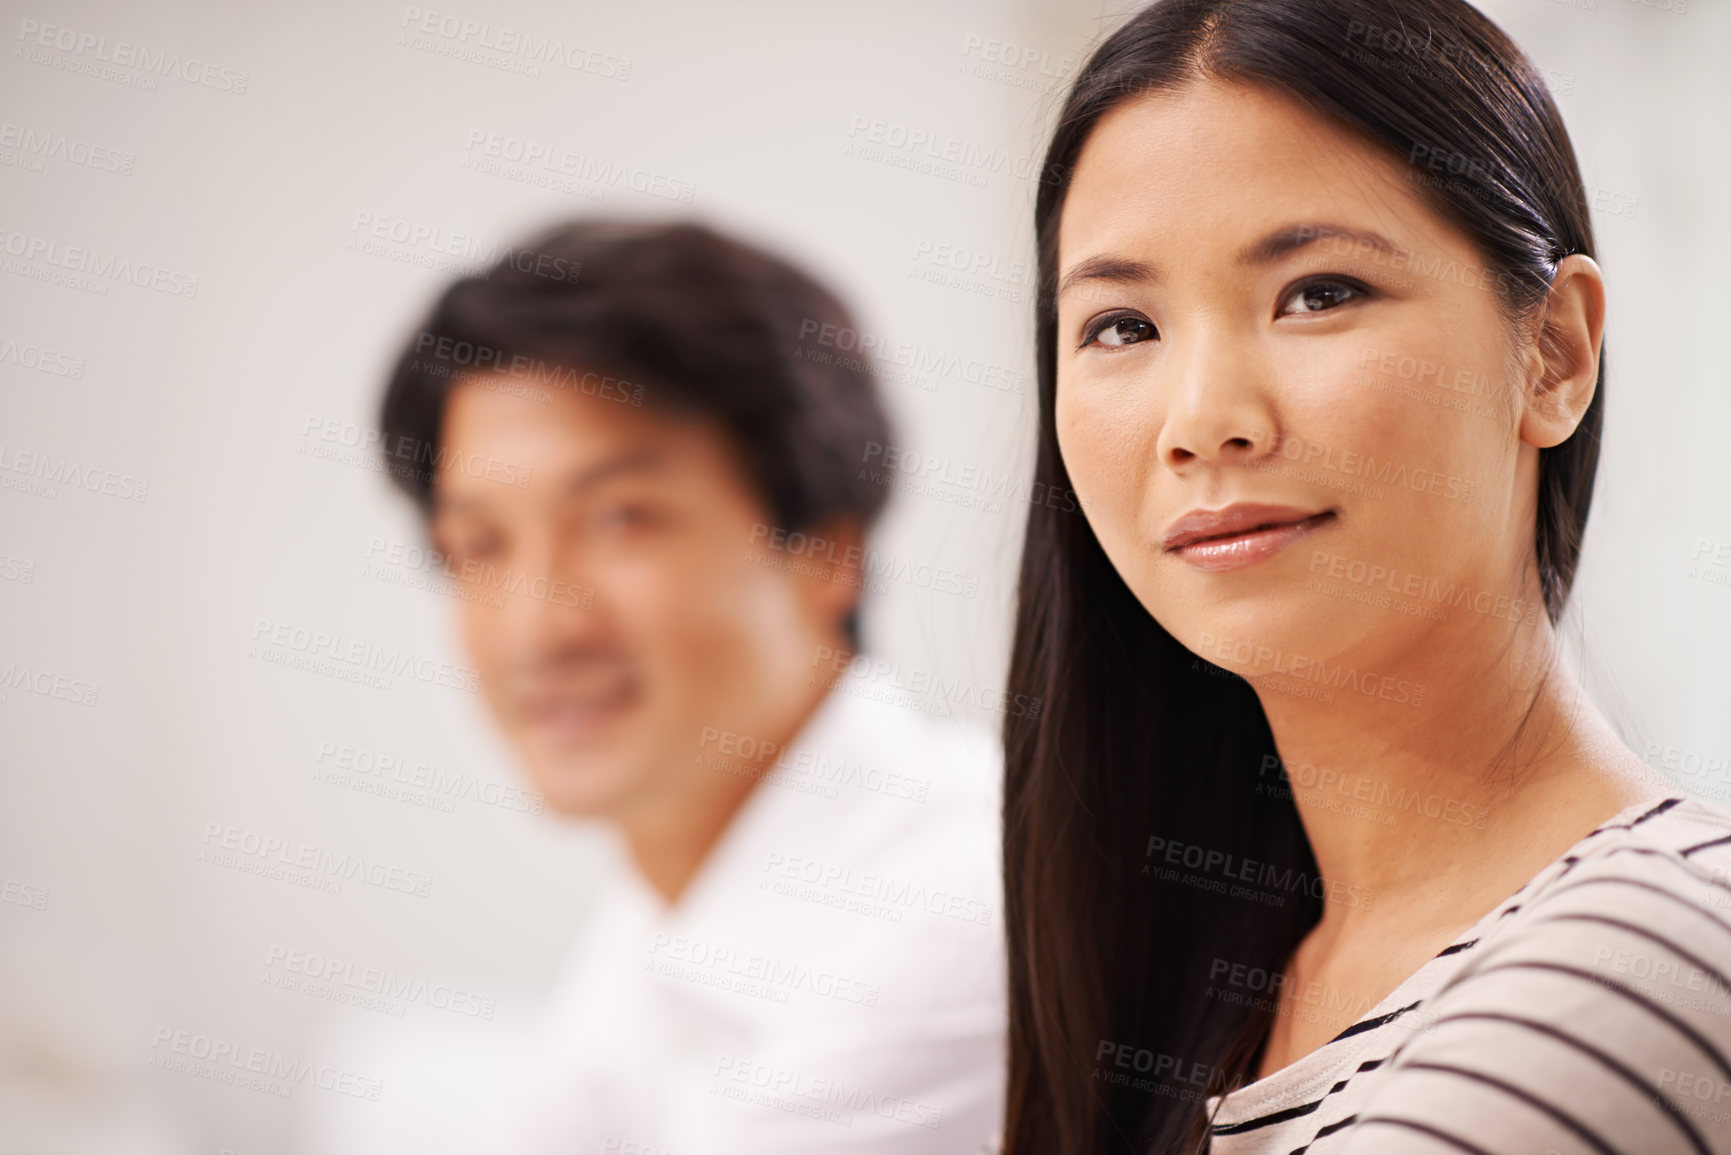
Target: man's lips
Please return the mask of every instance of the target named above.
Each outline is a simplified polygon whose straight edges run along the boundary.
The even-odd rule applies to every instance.
[[[1299,538],[1336,518],[1334,510],[1314,511],[1291,506],[1250,503],[1239,503],[1216,510],[1195,510],[1176,520],[1160,539],[1163,548],[1198,569],[1210,572],[1240,568],[1264,560]]]
[[[541,688],[524,694],[519,700],[520,716],[532,725],[574,736],[604,725],[636,699],[636,684],[631,678],[619,678],[580,687]]]

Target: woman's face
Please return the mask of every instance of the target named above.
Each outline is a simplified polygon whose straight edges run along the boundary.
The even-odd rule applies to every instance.
[[[1531,552],[1537,449],[1521,441],[1520,390],[1531,359],[1505,320],[1493,282],[1468,240],[1423,203],[1410,168],[1278,96],[1237,85],[1206,81],[1123,103],[1099,122],[1080,155],[1059,226],[1056,431],[1071,480],[1104,551],[1145,608],[1191,651],[1252,678],[1314,661],[1396,669],[1415,646],[1543,613],[1523,600],[1522,566]]]

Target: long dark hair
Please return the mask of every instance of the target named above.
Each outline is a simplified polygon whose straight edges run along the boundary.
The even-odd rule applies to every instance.
[[[1276,747],[1251,686],[1189,653],[1144,610],[1109,562],[1085,517],[1036,502],[1027,522],[1008,689],[1048,703],[1039,716],[1006,719],[1005,874],[1011,1003],[1006,1155],[1195,1151],[1205,1130],[1203,1097],[1243,1083],[1272,1018],[1269,1001],[1210,998],[1216,975],[1236,965],[1249,974],[1278,972],[1323,911],[1316,864],[1291,797],[1268,773]],[[1284,95],[1414,166],[1415,185],[1435,210],[1473,241],[1510,320],[1533,316],[1565,255],[1594,253],[1587,206],[1573,150],[1558,112],[1534,66],[1494,24],[1462,0],[1164,0],[1142,11],[1095,50],[1068,95],[1045,160],[1035,216],[1041,282],[1036,315],[1040,414],[1035,478],[1050,491],[1070,491],[1054,428],[1056,240],[1070,172],[1099,118],[1125,100],[1210,77],[1253,85]],[[1598,458],[1604,394],[1602,357],[1598,391],[1573,437],[1540,453],[1535,562],[1551,622],[1561,614],[1575,571]]]

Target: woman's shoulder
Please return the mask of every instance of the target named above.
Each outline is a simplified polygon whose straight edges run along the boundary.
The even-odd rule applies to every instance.
[[[1722,860],[1731,849],[1731,809],[1713,802],[1677,793],[1630,811],[1605,823],[1578,844],[1572,856],[1583,858],[1605,856],[1627,848],[1635,848],[1635,852],[1652,851],[1678,853],[1688,860],[1706,852],[1709,860]]]
[[[1731,811],[1697,799],[1674,796],[1620,815],[1588,835],[1500,911],[1496,925],[1485,928],[1483,947],[1457,983],[1512,954],[1579,961],[1583,950],[1594,972],[1624,973],[1620,961],[1639,956],[1665,974],[1664,963],[1686,964],[1709,975],[1718,974],[1731,989],[1731,984],[1731,901]]]
[[[1444,1133],[1485,1151],[1510,1151],[1509,1135],[1524,1135],[1523,1150],[1650,1150],[1659,1134],[1666,1149],[1731,1150],[1731,811],[1681,796],[1626,813],[1589,835],[1511,901],[1471,945],[1462,968],[1426,1004],[1419,1029],[1394,1055],[1345,1152],[1407,1150],[1387,1143],[1393,1133]]]
[[[1508,915],[1525,914],[1522,923],[1538,917],[1566,896],[1590,887],[1594,899],[1620,911],[1664,910],[1682,900],[1717,909],[1731,909],[1731,835],[1731,810],[1702,800],[1675,795],[1624,813],[1595,830],[1571,848]]]

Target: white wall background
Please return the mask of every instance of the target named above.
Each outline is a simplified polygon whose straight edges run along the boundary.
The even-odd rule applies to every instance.
[[[1001,299],[1031,261],[1027,220],[1052,79],[1127,8],[1120,0],[721,4],[454,0],[437,11],[577,43],[631,63],[625,80],[544,64],[532,77],[403,44],[404,4],[242,4],[0,3],[0,124],[130,154],[128,174],[0,145],[0,243],[80,246],[200,278],[195,300],[114,282],[102,293],[43,281],[46,261],[8,255],[0,277],[0,476],[28,452],[149,482],[142,503],[62,484],[52,494],[0,487],[0,665],[99,685],[91,707],[13,687],[0,693],[0,1072],[0,1147],[66,1151],[285,1152],[293,1102],[149,1068],[161,1026],[314,1060],[321,1019],[372,1016],[261,982],[271,948],[312,951],[495,995],[505,1015],[528,1009],[582,918],[596,853],[587,832],[465,800],[448,813],[315,781],[321,744],[347,745],[508,784],[515,772],[471,696],[398,677],[389,693],[263,662],[248,653],[260,617],[457,662],[450,599],[365,575],[370,542],[417,540],[415,520],[376,472],[305,455],[308,417],[371,428],[383,368],[447,274],[351,248],[357,212],[397,218],[494,245],[573,213],[696,214],[795,256],[842,290],[872,334],[1022,374],[1030,367],[1028,307]],[[1484,5],[1551,73],[1590,184],[1606,192],[1596,225],[1612,290],[1610,432],[1576,605],[1592,688],[1638,750],[1682,764],[1731,763],[1731,565],[1690,573],[1698,543],[1731,544],[1731,385],[1725,353],[1731,249],[1731,7],[1714,0],[1597,0],[1596,11],[1551,0],[1502,0]],[[872,648],[910,668],[1001,686],[1020,506],[995,513],[900,496],[876,544],[981,579],[974,599],[893,585],[867,619]],[[1032,397],[931,374],[886,383],[902,446],[1001,474],[1026,469]],[[432,874],[427,899],[353,883],[327,895],[199,861],[210,822]],[[518,137],[695,186],[689,207],[613,185],[556,191],[464,167],[471,131]],[[244,94],[159,76],[153,91],[91,73],[97,51],[33,47],[41,24],[245,72]],[[861,119],[960,143],[979,163],[936,176],[849,154]],[[984,254],[987,272],[959,288],[918,279],[938,245]],[[23,365],[26,345],[78,358],[78,379]],[[1730,773],[1678,777],[1709,796],[1731,797]],[[985,61],[985,40],[1017,45],[1007,61]]]

